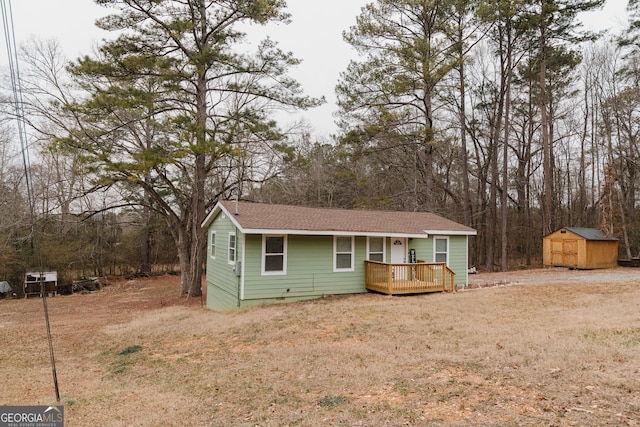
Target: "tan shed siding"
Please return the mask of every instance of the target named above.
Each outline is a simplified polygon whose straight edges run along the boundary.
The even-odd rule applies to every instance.
[[[562,228],[544,237],[543,242],[543,265],[548,266],[583,269],[606,268],[615,267],[617,264],[618,250],[618,240],[601,240],[597,239],[589,240],[566,229]]]
[[[585,254],[585,239],[575,234],[568,231],[562,232],[562,228],[544,238],[543,243],[543,261],[544,265],[553,266],[559,266],[573,268],[581,268],[585,264],[585,260],[580,258]]]
[[[245,300],[259,300],[275,298],[300,299],[335,294],[342,294],[366,292],[364,281],[364,260],[366,256],[366,237],[355,237],[354,272],[333,272],[333,236],[313,236],[289,235],[287,245],[287,275],[262,275],[262,235],[246,235],[246,242],[247,249],[245,271]],[[243,301],[243,305],[251,303]]]
[[[206,269],[207,295],[207,307],[216,310],[224,310],[238,307],[237,301],[239,289],[239,278],[235,274],[232,266],[228,264],[228,237],[229,233],[236,233],[236,253],[237,259],[241,259],[242,249],[242,240],[241,235],[230,220],[222,215],[218,215],[208,229],[208,244]],[[209,240],[212,229],[216,231],[216,259],[211,259],[210,248],[211,243]]]
[[[589,267],[588,260],[588,241],[584,239],[580,239],[576,241],[577,251],[574,255],[577,259],[577,263],[576,268],[584,269],[593,267]],[[570,264],[569,260],[567,263]]]
[[[586,263],[593,268],[611,268],[617,266],[618,252],[618,241],[589,241],[586,243],[587,249],[587,258]]]

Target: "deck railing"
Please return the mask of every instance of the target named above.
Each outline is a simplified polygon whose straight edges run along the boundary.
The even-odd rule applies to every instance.
[[[391,295],[396,294],[406,294],[445,291],[453,291],[455,287],[455,273],[444,263],[430,263],[422,262],[414,263],[394,264],[366,260],[365,265],[365,285],[367,289]]]

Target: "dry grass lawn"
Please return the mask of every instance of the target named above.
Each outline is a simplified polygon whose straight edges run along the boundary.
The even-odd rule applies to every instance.
[[[48,300],[62,403],[65,407],[66,426],[564,426],[640,426],[640,284],[636,282],[524,284],[442,294],[396,297],[367,294],[217,313],[204,309],[199,301],[176,298],[178,277],[167,277],[115,283],[94,294],[55,297]],[[0,405],[47,405],[55,402],[41,299],[0,300]]]

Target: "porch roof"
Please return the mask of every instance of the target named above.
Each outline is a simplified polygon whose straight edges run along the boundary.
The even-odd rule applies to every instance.
[[[333,235],[347,234],[392,236],[421,237],[440,234],[447,235],[476,235],[476,230],[429,212],[412,212],[336,209],[269,204],[227,200],[218,202],[203,223],[203,227],[207,227],[219,213],[224,212],[243,233],[270,234],[302,234]]]

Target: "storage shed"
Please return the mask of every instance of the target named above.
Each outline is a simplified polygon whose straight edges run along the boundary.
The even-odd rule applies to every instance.
[[[543,238],[543,262],[545,266],[565,267],[579,269],[588,269],[611,268],[617,266],[618,250],[618,239],[604,234],[601,230],[590,228],[564,227],[548,235]]]

